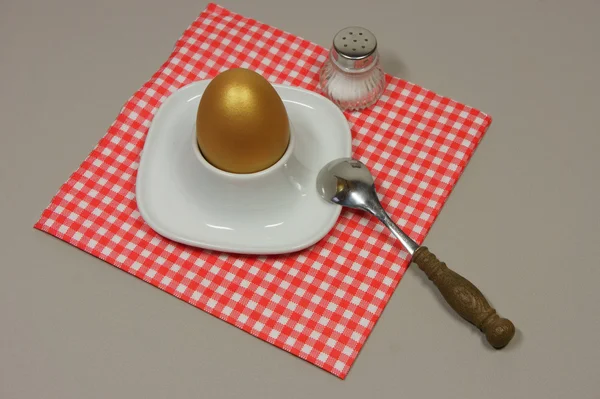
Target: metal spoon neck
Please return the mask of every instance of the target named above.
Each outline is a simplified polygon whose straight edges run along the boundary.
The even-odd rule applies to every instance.
[[[419,245],[406,234],[396,225],[383,208],[377,200],[379,206],[375,206],[375,209],[368,211],[371,213],[381,221],[393,234],[401,243],[403,246],[412,257],[419,247]]]

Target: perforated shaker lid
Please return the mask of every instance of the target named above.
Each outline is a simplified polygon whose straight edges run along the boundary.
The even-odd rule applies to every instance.
[[[335,62],[341,67],[348,70],[359,70],[367,68],[376,60],[377,54],[377,40],[373,33],[364,28],[356,26],[351,26],[341,30],[334,36],[333,43],[333,50],[332,55]]]

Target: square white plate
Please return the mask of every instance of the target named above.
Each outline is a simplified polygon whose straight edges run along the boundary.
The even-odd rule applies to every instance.
[[[136,200],[143,219],[158,233],[172,240],[197,247],[227,252],[250,254],[274,254],[298,251],[314,244],[328,233],[339,217],[341,207],[327,203],[318,194],[315,184],[319,169],[333,159],[351,156],[351,135],[348,123],[343,114],[332,102],[320,95],[303,89],[273,84],[285,105],[291,125],[294,145],[290,147],[290,155],[270,179],[258,179],[240,182],[222,178],[198,159],[198,152],[195,147],[195,124],[197,109],[202,95],[210,80],[193,83],[176,91],[163,103],[152,121],[142,154],[136,182]]]

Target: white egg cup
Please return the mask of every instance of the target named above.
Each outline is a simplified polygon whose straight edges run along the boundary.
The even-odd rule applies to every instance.
[[[334,225],[342,209],[321,199],[316,189],[316,177],[321,167],[333,159],[351,156],[351,135],[347,120],[335,105],[322,96],[307,90],[277,84],[273,85],[284,102],[290,123],[290,141],[284,154],[275,164],[261,171],[245,174],[226,172],[214,166],[204,158],[197,143],[195,125],[199,101],[209,81],[198,81],[175,91],[161,106],[151,124],[141,158],[136,183],[136,200],[141,216],[157,233],[178,242],[202,248],[233,253],[267,255],[293,252],[309,247],[326,235]]]
[[[257,172],[249,173],[236,173],[228,172],[218,168],[209,162],[203,155],[198,145],[194,128],[192,144],[193,150],[201,168],[210,174],[213,189],[217,191],[220,197],[227,197],[228,202],[239,200],[238,211],[249,212],[266,203],[270,203],[275,198],[284,198],[288,196],[292,197],[297,195],[297,186],[294,182],[294,178],[298,175],[299,164],[294,155],[295,136],[293,127],[290,122],[290,139],[286,150],[277,162],[267,168]]]

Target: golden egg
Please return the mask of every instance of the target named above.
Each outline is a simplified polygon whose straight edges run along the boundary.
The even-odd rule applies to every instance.
[[[256,72],[241,68],[236,68],[221,73],[212,80],[204,91],[197,111],[196,132],[199,148],[206,160],[214,166],[227,172],[244,174],[257,172],[265,169],[276,163],[286,151],[290,140],[290,130],[288,117],[284,104],[276,91],[268,81]]]

